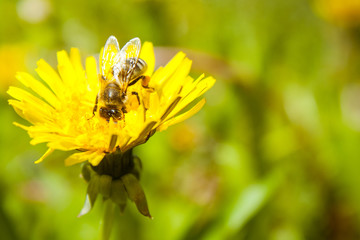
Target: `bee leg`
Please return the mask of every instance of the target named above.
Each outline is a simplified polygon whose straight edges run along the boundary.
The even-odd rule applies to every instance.
[[[122,107],[121,112],[120,110],[121,114],[121,121],[122,119],[125,124],[125,113],[127,113],[126,107]]]
[[[134,94],[137,98],[139,104],[140,106],[140,99],[138,93],[133,91],[134,92],[131,92],[133,96]]]
[[[98,104],[99,94],[97,94],[95,102],[95,105],[93,109],[93,116],[95,116],[95,112],[97,111]]]
[[[142,75],[136,78],[130,82],[129,82],[128,86],[132,86],[133,85],[141,79],[145,78],[146,77]]]
[[[96,96],[95,105],[93,109],[93,116],[90,118],[88,120],[94,117],[95,115],[96,110],[97,112],[98,102],[99,95]]]
[[[151,91],[152,93],[155,89],[153,88],[148,86],[150,79],[150,77],[142,75],[138,77],[131,81],[128,85],[128,86],[132,86],[133,85],[140,80],[142,81],[142,87],[146,89]]]

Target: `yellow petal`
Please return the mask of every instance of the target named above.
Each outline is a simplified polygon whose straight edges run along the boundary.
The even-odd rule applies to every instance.
[[[201,74],[194,82],[194,79],[192,77],[188,76],[187,77],[184,81],[183,87],[180,93],[181,96],[183,97],[187,95],[191,91],[192,91],[199,81],[200,81],[204,78],[205,74]]]
[[[87,80],[90,90],[93,91],[97,92],[99,88],[99,82],[97,69],[97,65],[96,61],[94,57],[88,57],[86,60],[86,72]]]
[[[65,159],[65,164],[66,166],[70,166],[78,163],[86,161],[89,154],[88,150],[87,152],[75,153],[70,156],[69,157]]]
[[[47,157],[51,154],[53,153],[54,149],[50,148],[45,152],[45,154],[44,155],[34,162],[35,163],[37,164],[41,162]]]
[[[13,107],[17,114],[28,121],[29,122],[33,124],[40,123],[38,122],[43,122],[44,118],[43,118],[38,114],[30,110],[25,110],[23,109],[28,109],[30,108],[25,106],[28,106],[22,102],[16,101],[11,101],[9,100],[10,105],[13,106]]]
[[[181,99],[181,97],[179,96],[177,97],[172,101],[171,100],[171,104],[169,105],[161,116],[160,120],[162,120],[162,121],[166,119],[167,117],[168,119],[169,113],[170,115],[180,101]]]
[[[56,109],[60,108],[60,103],[56,96],[46,87],[37,80],[30,75],[30,74],[22,72],[18,73],[17,72],[16,78],[27,87],[31,88],[31,89],[44,99]]]
[[[24,107],[24,103],[22,102],[20,102],[16,100],[11,99],[9,100],[8,101],[9,105],[11,105],[14,109],[17,114],[24,119],[26,119],[26,117],[23,112]],[[32,121],[31,121],[27,120],[32,123],[34,122]]]
[[[146,76],[151,76],[153,73],[155,65],[155,58],[153,44],[150,42],[144,42],[144,43],[141,50],[140,55],[139,57],[144,60],[147,64],[147,69],[145,73],[143,74]]]
[[[24,115],[29,115],[29,113],[32,117],[27,118],[27,116],[25,119],[33,123],[35,122],[52,121],[50,120],[54,114],[54,109],[52,108],[46,103],[22,89],[14,87],[10,87],[7,93],[14,98],[19,100],[24,104],[18,105],[16,106],[20,109],[21,109]],[[11,101],[13,102],[9,102],[10,104],[14,104],[15,102]]]
[[[63,95],[65,90],[63,83],[57,72],[46,62],[42,59],[37,62],[38,67],[35,69],[38,74],[47,84],[57,96],[59,99],[63,99]]]
[[[167,81],[163,84],[162,91],[162,95],[166,98],[171,98],[174,96],[179,94],[181,88],[184,83],[184,81],[189,73],[190,69],[191,69],[192,61],[187,58],[184,58],[181,62],[181,63],[177,68],[176,70]]]
[[[98,152],[92,156],[91,157],[88,161],[92,164],[90,165],[97,166],[99,164],[104,157],[106,155],[103,153],[101,154]]]
[[[23,129],[27,131],[29,130],[29,127],[23,125],[16,122],[13,122],[14,125]]]
[[[172,118],[159,126],[158,129],[160,131],[166,130],[169,126],[176,124],[185,120],[189,118],[201,110],[201,109],[204,105],[206,101],[205,99],[200,100],[195,106],[188,111],[177,116]]]
[[[86,161],[89,161],[93,166],[97,166],[100,162],[104,156],[106,154],[95,151],[96,152],[89,151],[85,151],[87,152],[75,153],[68,157],[65,161],[65,165],[68,166],[69,166]]]
[[[43,142],[49,142],[47,146],[55,148],[59,150],[66,151],[74,150],[80,148],[76,143],[72,142],[73,138],[71,140],[71,137],[58,137],[54,136],[53,138],[47,138],[47,140]],[[36,138],[39,140],[42,138],[38,137]],[[34,144],[33,140],[32,142],[31,140],[31,144]],[[49,140],[52,140],[50,143]]]
[[[180,52],[176,54],[176,55],[162,70],[158,75],[154,76],[153,77],[151,81],[153,82],[151,83],[156,85],[156,89],[160,89],[166,80],[168,80],[171,75],[175,72],[178,67],[182,62],[186,55],[182,52]]]
[[[58,70],[60,74],[61,78],[66,86],[66,88],[70,88],[79,87],[77,86],[76,85],[76,73],[73,66],[72,65],[68,55],[66,52],[67,51],[59,51],[58,53],[57,51],[58,66]]]
[[[169,115],[169,117],[171,117],[175,115],[187,106],[197,98],[203,94],[214,85],[215,81],[216,80],[212,77],[208,77],[204,79],[203,79],[200,81],[195,81],[195,83],[197,82],[196,86],[193,86],[192,90],[185,96],[182,99],[177,105],[172,114]]]
[[[70,60],[78,78],[78,79],[85,80],[84,75],[85,71],[84,70],[81,62],[81,58],[79,50],[76,48],[71,48],[70,53]]]

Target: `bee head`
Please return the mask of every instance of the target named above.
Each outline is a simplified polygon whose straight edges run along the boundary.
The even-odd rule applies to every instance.
[[[115,108],[111,108],[101,107],[99,110],[100,117],[102,117],[109,121],[111,117],[116,121],[116,120],[120,120],[122,117],[122,112],[119,110]]]

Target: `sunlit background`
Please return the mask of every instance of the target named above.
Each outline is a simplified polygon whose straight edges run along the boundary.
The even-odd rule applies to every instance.
[[[17,71],[27,71],[35,76],[36,61],[43,58],[56,68],[56,51],[78,47],[84,57],[97,54],[110,35],[116,35],[121,45],[135,36],[154,43],[158,65],[165,63],[179,50],[185,51],[193,61],[192,77],[204,72],[217,78],[215,86],[206,94],[207,104],[196,116],[163,132],[155,134],[149,142],[134,149],[144,165],[141,182],[146,193],[153,221],[138,213],[134,204],[130,202],[123,216],[117,211],[112,239],[258,239],[285,240],[318,239],[360,239],[360,75],[360,2],[356,0],[189,0],[185,1],[141,0],[134,1],[0,0],[0,122],[1,126],[0,197],[0,235],[1,240],[14,239],[82,239],[86,240],[99,239],[99,223],[102,217],[103,207],[100,200],[88,215],[77,218],[85,198],[86,184],[80,177],[80,166],[65,167],[63,161],[68,154],[57,152],[41,164],[32,163],[46,151],[45,145],[31,146],[26,132],[11,123],[15,121],[24,123],[8,105],[6,92],[9,85],[19,85],[14,76]]]

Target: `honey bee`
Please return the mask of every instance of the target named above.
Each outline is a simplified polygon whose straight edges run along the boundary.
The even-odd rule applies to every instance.
[[[139,55],[141,47],[141,43],[139,38],[134,38],[124,45],[124,47],[120,50],[118,42],[114,36],[110,36],[107,40],[104,47],[103,52],[100,57],[100,61],[101,65],[99,81],[100,81],[100,89],[97,95],[94,108],[93,109],[93,116],[99,107],[99,113],[100,117],[105,118],[108,122],[112,117],[115,122],[124,118],[124,113],[127,113],[126,107],[126,103],[128,99],[128,93],[127,91],[128,87],[136,83],[139,79],[144,79],[143,75],[147,69],[147,65],[145,61],[139,58]],[[136,95],[137,100],[141,103],[137,92],[131,92],[132,95]]]

